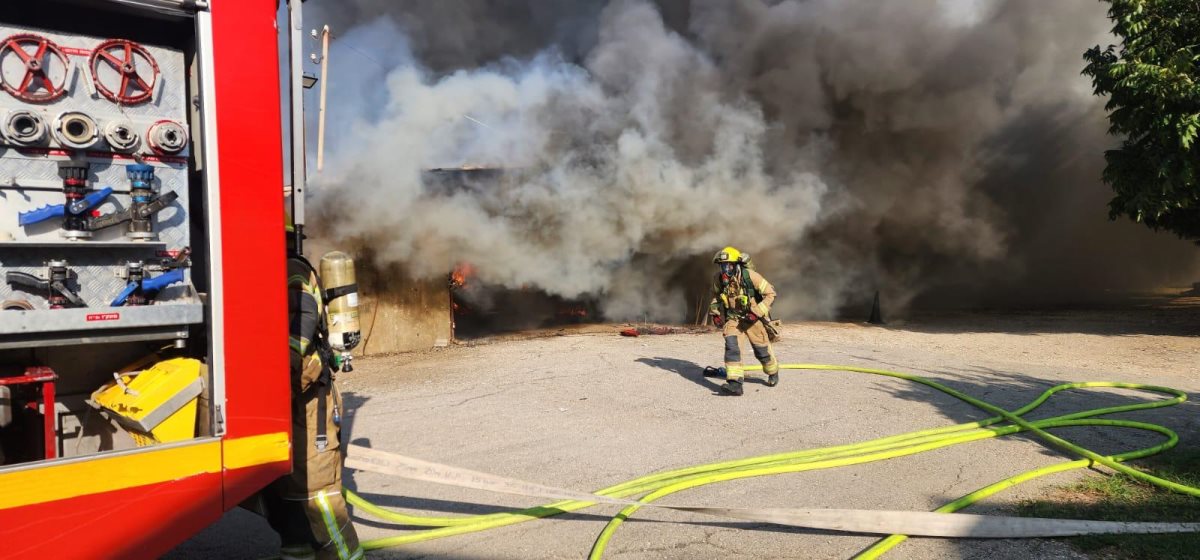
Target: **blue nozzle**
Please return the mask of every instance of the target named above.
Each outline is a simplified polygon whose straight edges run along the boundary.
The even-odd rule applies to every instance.
[[[126,171],[127,177],[132,183],[134,188],[148,188],[153,181],[155,172],[153,167],[146,164],[135,163],[126,165]]]

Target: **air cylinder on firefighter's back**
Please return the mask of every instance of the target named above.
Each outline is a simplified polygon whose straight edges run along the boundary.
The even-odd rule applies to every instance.
[[[346,371],[350,371],[348,360],[350,351],[360,342],[361,334],[359,323],[358,297],[353,258],[345,253],[333,250],[322,257],[319,264],[321,278],[326,292],[327,316],[327,323],[330,345],[336,350],[343,353],[343,359],[347,360]]]

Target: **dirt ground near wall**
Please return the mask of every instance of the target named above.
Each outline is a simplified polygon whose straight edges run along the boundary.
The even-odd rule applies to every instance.
[[[720,363],[722,343],[716,332],[620,337],[621,325],[601,325],[457,346],[442,350],[357,360],[355,373],[343,376],[346,440],[438,462],[580,490],[593,490],[666,469],[845,443],[984,418],[985,414],[948,396],[900,380],[841,372],[784,371],[780,385],[771,389],[752,375],[743,398],[716,396],[717,382],[701,377],[702,366]],[[1200,389],[1200,301],[1178,298],[1102,308],[1027,312],[939,314],[878,327],[845,323],[788,324],[777,350],[781,361],[867,366],[921,374],[1008,409],[1020,407],[1052,385],[1067,381],[1106,380],[1164,385],[1194,393]],[[877,463],[721,483],[688,491],[665,500],[726,506],[811,507],[929,510],[989,483],[1066,457],[1024,436],[966,444]],[[605,557],[614,559],[849,558],[876,540],[872,537],[811,531],[644,510],[617,530]],[[583,558],[615,508],[600,506],[544,520],[370,553],[377,558],[472,559]],[[421,484],[374,474],[346,472],[347,484],[378,504],[435,515],[483,513],[539,504],[538,500]],[[262,558],[274,554],[277,543],[266,524],[245,511],[232,511],[223,520],[175,550],[168,558]],[[1061,542],[1045,540],[983,541],[911,539],[886,556],[890,558],[1084,558]],[[1104,391],[1061,393],[1030,416],[1044,417],[1140,399],[1133,391]],[[1165,425],[1181,434],[1182,446],[1200,448],[1200,406],[1189,404],[1125,415]],[[1133,432],[1075,428],[1060,433],[1098,452],[1113,453],[1154,444],[1155,437]],[[1077,470],[1028,482],[969,510],[988,513],[1086,474]],[[397,528],[360,515],[356,524],[364,540],[397,533]]]

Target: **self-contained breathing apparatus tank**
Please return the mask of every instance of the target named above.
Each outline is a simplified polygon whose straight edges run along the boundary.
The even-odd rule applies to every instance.
[[[322,257],[319,264],[320,274],[325,290],[325,294],[328,340],[331,347],[341,354],[342,371],[349,372],[353,370],[351,363],[351,350],[357,346],[362,338],[359,323],[358,296],[353,259],[348,254],[338,251],[332,251]]]

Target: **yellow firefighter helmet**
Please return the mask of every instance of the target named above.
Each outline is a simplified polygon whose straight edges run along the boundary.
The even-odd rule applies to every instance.
[[[728,246],[716,253],[712,261],[717,264],[724,263],[745,263],[748,256],[732,246]]]

